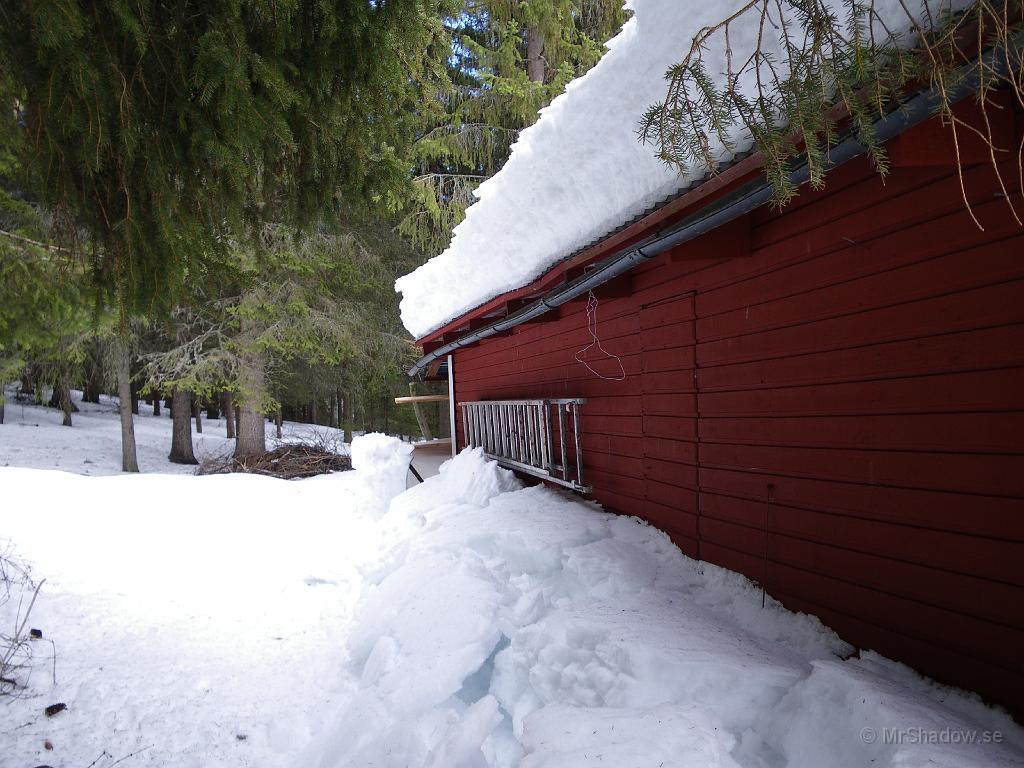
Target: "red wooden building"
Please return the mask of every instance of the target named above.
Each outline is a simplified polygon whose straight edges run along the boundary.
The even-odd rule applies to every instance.
[[[528,286],[491,300],[418,341],[426,354],[416,369],[434,372],[448,360],[455,402],[522,401],[539,398],[581,398],[579,432],[583,482],[607,509],[640,517],[665,530],[687,555],[742,572],[792,609],[814,613],[851,643],[904,661],[938,680],[977,690],[987,699],[1024,713],[1024,247],[1024,232],[1010,210],[985,146],[961,146],[964,190],[980,228],[965,207],[949,132],[933,119],[907,120],[889,130],[893,170],[884,183],[862,155],[833,170],[823,191],[807,190],[781,212],[750,197],[764,183],[757,155],[748,157],[560,264]],[[596,330],[604,348],[622,361],[624,379],[615,360],[589,354],[596,376],[575,358],[588,343],[588,291],[598,300]],[[1021,141],[1024,116],[1007,98],[993,130],[1006,147]],[[515,414],[497,427],[530,436],[539,425]],[[458,447],[477,441],[456,409]],[[1015,159],[1006,161],[1006,178],[1018,179]],[[511,464],[538,464],[528,455],[517,459],[504,451]],[[577,459],[570,439],[564,465]],[[1020,204],[1019,186],[1008,193]]]

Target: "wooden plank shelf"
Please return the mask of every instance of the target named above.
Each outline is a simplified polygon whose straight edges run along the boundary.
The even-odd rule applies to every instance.
[[[397,404],[411,404],[422,403],[443,402],[447,402],[449,399],[448,395],[422,395],[420,396],[411,396],[395,397],[394,402]]]
[[[412,445],[417,452],[428,453],[450,453],[452,444],[451,438],[436,438],[431,440],[425,441],[413,442]]]

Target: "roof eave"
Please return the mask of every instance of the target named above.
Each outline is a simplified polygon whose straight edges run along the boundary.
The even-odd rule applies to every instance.
[[[694,212],[703,206],[718,200],[759,175],[763,167],[763,159],[759,152],[747,155],[707,177],[696,185],[669,198],[653,210],[646,212],[631,222],[627,222],[558,262],[528,284],[490,299],[416,340],[416,345],[423,346],[440,341],[443,337],[463,330],[468,331],[473,322],[485,318],[495,319],[507,311],[508,306],[526,298],[534,298],[567,281],[569,274],[585,269],[617,249],[628,248],[656,235],[663,229],[666,222]]]
[[[772,198],[774,190],[767,178],[748,182],[750,177],[759,175],[763,162],[756,154],[727,168],[619,233],[610,236],[559,263],[533,283],[485,303],[419,340],[426,354],[408,371],[411,376],[418,375],[432,360],[533,319],[648,260],[758,208]],[[944,95],[935,88],[923,88],[874,123],[875,139],[883,143],[928,120],[945,97],[952,105],[975,93],[980,85],[980,71],[1007,75],[1011,69],[1019,70],[1024,33],[1018,33],[1003,46],[997,46],[982,53],[983,67],[976,60],[963,66],[954,85]],[[841,165],[868,151],[855,135],[849,135],[831,149],[823,167],[827,170]],[[528,305],[500,317],[501,306],[508,307],[510,299],[531,296],[548,282],[567,277],[568,270],[592,265],[595,269],[556,286]],[[806,160],[790,167],[789,182],[798,187],[810,180],[810,169]],[[667,231],[644,235],[670,218],[675,222]]]

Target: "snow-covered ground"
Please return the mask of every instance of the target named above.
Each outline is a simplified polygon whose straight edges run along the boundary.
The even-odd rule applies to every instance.
[[[109,768],[121,766],[337,768],[341,766],[479,768],[483,766],[661,768],[820,768],[1024,765],[1024,730],[968,694],[935,685],[897,663],[851,649],[814,618],[785,611],[737,574],[687,559],[658,530],[545,487],[527,488],[474,451],[461,454],[438,475],[390,500],[404,485],[406,446],[371,437],[352,446],[356,471],[291,482],[247,475],[194,477],[151,474],[105,478],[1,466],[0,550],[28,562],[43,585],[28,624],[43,631],[23,695],[0,700],[0,765]],[[0,632],[11,632],[18,606],[16,598],[0,609]],[[29,426],[0,425],[0,447]],[[42,709],[60,701],[69,708],[48,719]]]
[[[121,449],[116,400],[102,395],[100,404],[82,402],[80,391],[72,391],[72,399],[79,412],[72,414],[72,427],[62,427],[62,413],[58,410],[16,400],[14,387],[7,391],[4,425],[0,425],[0,466],[10,466],[55,469],[86,475],[112,475],[121,473]],[[152,406],[140,401],[138,415],[134,420],[139,465],[142,472],[195,474],[195,466],[173,464],[167,460],[171,442],[171,422],[168,409],[162,409],[160,416],[154,418]],[[234,442],[226,437],[226,422],[224,418],[207,420],[205,410],[202,415],[203,433],[198,435],[193,427],[193,443],[196,460],[224,456],[233,450]],[[329,440],[341,442],[342,432],[328,427],[284,422],[281,439],[286,442],[304,441],[321,436]],[[273,425],[268,424],[268,443],[275,444]]]

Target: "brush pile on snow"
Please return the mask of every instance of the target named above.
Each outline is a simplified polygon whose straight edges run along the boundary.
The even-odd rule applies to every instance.
[[[332,472],[345,471],[352,468],[349,456],[341,454],[335,448],[304,443],[286,443],[278,446],[266,452],[237,458],[230,454],[207,458],[199,466],[196,474],[203,475],[241,472],[276,477],[282,479],[302,479]]]
[[[55,643],[55,683],[49,644],[35,654],[36,669],[17,698],[0,702],[0,764],[110,767],[131,754],[131,766],[306,768],[712,768],[810,768],[1005,767],[1024,762],[1024,731],[1005,715],[962,692],[944,688],[887,659],[854,650],[814,618],[785,611],[740,575],[688,559],[658,530],[545,487],[527,487],[475,450],[465,450],[424,483],[390,498],[408,461],[407,445],[374,435],[352,446],[356,470],[292,482],[251,475],[82,477],[52,471],[0,468],[7,506],[0,510],[1,535],[45,582],[32,621]],[[936,743],[914,734],[974,734],[975,743]],[[68,710],[48,719],[43,708],[59,700]]]

